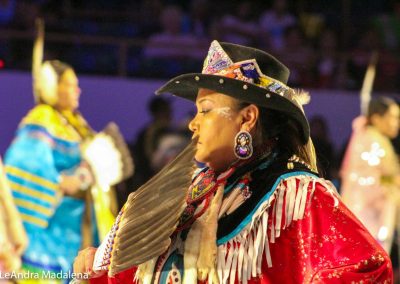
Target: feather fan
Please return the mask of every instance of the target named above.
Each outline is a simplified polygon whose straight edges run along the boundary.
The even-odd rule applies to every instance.
[[[129,152],[128,148],[119,130],[118,126],[115,123],[111,122],[107,124],[104,130],[98,133],[91,139],[86,142],[83,146],[83,157],[90,165],[92,171],[96,178],[96,180],[99,184],[108,186],[117,184],[118,183],[132,175],[134,171],[134,164]]]
[[[107,238],[103,241],[96,254],[93,269],[94,271],[105,270],[109,270],[108,275],[112,276],[131,267],[141,264],[155,257],[159,256],[167,250],[171,242],[170,238],[177,226],[180,217],[186,205],[185,200],[187,195],[187,191],[191,183],[192,175],[195,168],[194,157],[196,142],[194,139],[191,144],[186,147],[178,157],[167,165],[156,175],[136,191],[130,194],[126,203],[118,216],[116,221]]]

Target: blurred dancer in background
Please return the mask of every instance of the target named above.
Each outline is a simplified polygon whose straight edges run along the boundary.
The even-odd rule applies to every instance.
[[[388,253],[391,249],[397,216],[397,210],[400,194],[400,168],[398,159],[390,140],[398,135],[400,112],[397,102],[387,97],[379,97],[370,101],[366,116],[360,116],[353,121],[353,133],[345,154],[341,170],[342,186],[341,190],[344,202],[362,222],[372,234],[381,244]]]
[[[116,149],[106,152],[101,146],[111,141],[104,131],[97,135],[90,127],[78,110],[81,92],[76,74],[73,68],[67,64],[56,60],[42,62],[44,29],[43,24],[39,20],[38,25],[39,34],[34,46],[33,70],[34,90],[36,105],[21,121],[15,138],[5,154],[5,168],[14,199],[28,235],[29,245],[22,258],[24,271],[37,272],[42,276],[42,272],[67,273],[71,270],[73,260],[81,246],[95,244],[105,236],[105,232],[111,227],[114,217],[110,210],[113,203],[109,186],[111,180],[118,182],[122,177],[121,170],[123,157]],[[52,283],[64,281],[63,279],[23,279],[20,283]],[[101,165],[103,155],[108,163]],[[115,126],[106,131],[116,132]],[[103,175],[98,174],[102,169]],[[115,170],[110,167],[115,166]]]

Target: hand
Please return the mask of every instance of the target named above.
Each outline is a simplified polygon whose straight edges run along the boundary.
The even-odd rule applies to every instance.
[[[77,192],[80,188],[82,183],[79,177],[74,175],[66,175],[62,174],[61,176],[60,185],[59,183],[60,188],[64,193],[71,194],[71,195]]]
[[[18,256],[22,255],[26,248],[27,248],[28,244],[29,241],[26,233],[21,223],[17,222],[11,222],[10,227],[10,233],[13,247],[14,251]]]
[[[93,271],[93,265],[95,254],[97,250],[97,249],[93,247],[89,247],[85,249],[80,251],[75,259],[73,266],[74,273],[87,273],[89,274],[89,278],[94,278],[99,277],[105,274],[107,272],[105,271]]]
[[[0,271],[2,270],[6,272],[9,272],[14,271],[20,269],[21,265],[21,262],[20,257],[14,254],[13,249],[11,244],[6,242],[7,243],[0,243],[2,250],[1,248],[0,255]]]
[[[94,184],[94,177],[90,167],[86,162],[82,162],[75,172],[74,175],[78,176],[81,181],[81,185],[80,189],[83,190],[85,190]]]

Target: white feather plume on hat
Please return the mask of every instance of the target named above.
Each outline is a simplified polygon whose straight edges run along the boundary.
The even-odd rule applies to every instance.
[[[33,51],[32,66],[33,92],[36,103],[43,102],[50,105],[55,105],[58,100],[57,90],[58,84],[58,76],[54,69],[49,61],[42,62],[43,58],[44,40],[44,23],[42,19],[37,19],[35,23],[36,24],[37,36],[35,40]]]

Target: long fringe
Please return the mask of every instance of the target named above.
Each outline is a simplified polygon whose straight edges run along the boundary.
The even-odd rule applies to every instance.
[[[218,213],[221,207],[223,196],[224,189],[224,185],[222,183],[218,188],[215,195],[212,200],[209,208],[208,209],[205,225],[201,233],[201,239],[199,245],[202,248],[199,252],[199,256],[197,260],[197,278],[202,281],[207,280],[208,284],[216,284],[220,283],[220,282],[216,273],[216,263],[218,254],[217,241],[216,239],[218,222]]]
[[[134,281],[136,281],[141,284],[151,284],[151,279],[152,281],[154,269],[157,261],[157,258],[154,258],[138,266],[138,268],[135,274]]]
[[[185,271],[183,280],[182,284],[189,284],[197,282],[197,260],[199,256],[200,247],[199,245],[201,238],[201,234],[205,225],[205,220],[208,214],[204,214],[198,218],[194,223],[191,228],[186,239],[184,247],[184,271]]]
[[[275,192],[269,199],[262,203],[254,214],[250,223],[236,236],[225,244],[218,246],[218,276],[220,283],[231,283],[235,283],[237,277],[240,282],[246,284],[251,278],[261,274],[261,270],[263,257],[265,257],[268,267],[272,267],[273,263],[270,252],[269,243],[274,243],[276,238],[280,237],[281,231],[289,227],[293,222],[304,218],[307,201],[311,199],[317,182],[324,186],[332,196],[334,203],[334,207],[338,205],[337,193],[333,185],[328,181],[310,176],[293,176],[280,181]]]

